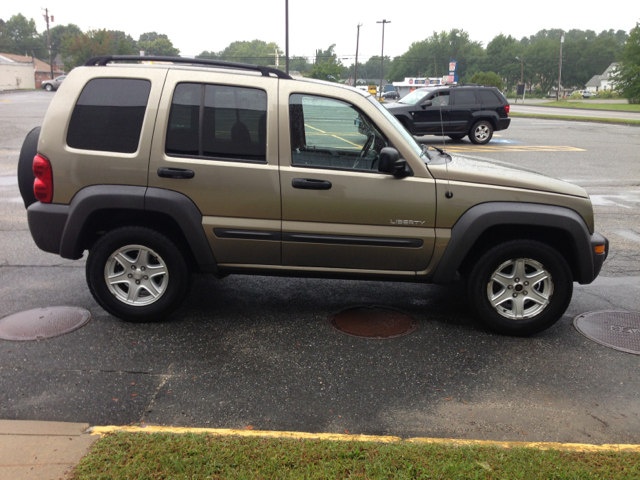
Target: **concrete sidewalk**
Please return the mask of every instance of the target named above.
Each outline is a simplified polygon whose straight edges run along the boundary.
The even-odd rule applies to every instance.
[[[8,420],[0,420],[0,479],[5,480],[31,479],[38,480],[57,480],[66,478],[66,473],[77,464],[99,438],[84,432],[89,428],[89,424],[83,423],[74,423]]]

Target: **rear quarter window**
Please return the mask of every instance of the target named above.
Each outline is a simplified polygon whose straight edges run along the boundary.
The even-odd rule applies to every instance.
[[[453,100],[453,104],[458,106],[463,105],[473,105],[478,103],[475,94],[472,90],[452,90]]]
[[[135,79],[107,78],[92,79],[86,84],[73,110],[67,134],[67,143],[69,147],[85,150],[103,151],[121,153],[134,153],[138,148],[141,131],[151,86],[151,82],[147,80]]]
[[[502,101],[493,91],[487,90],[479,90],[479,94],[482,104],[487,105],[502,105]]]

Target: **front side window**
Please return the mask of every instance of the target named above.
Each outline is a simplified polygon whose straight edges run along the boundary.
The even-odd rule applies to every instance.
[[[219,85],[188,83],[181,83],[175,88],[170,114],[165,149],[167,155],[254,161],[266,161],[266,122],[267,100],[266,92],[257,89]]]
[[[303,94],[292,94],[290,98],[290,125],[292,156],[292,165],[324,168],[369,171],[377,171],[379,154],[382,148],[389,146],[389,143],[374,123],[362,112],[353,105],[339,100]]]
[[[422,101],[432,90],[427,88],[420,88],[415,90],[407,95],[401,99],[398,103],[413,105],[421,103]]]
[[[67,146],[78,149],[124,153],[134,153],[138,148],[139,141],[151,85],[149,80],[113,78],[97,78],[89,81],[84,88],[73,111],[69,125],[67,136]]]
[[[449,104],[449,93],[448,91],[446,92],[439,92],[437,93],[431,98],[432,102],[432,106],[435,107],[448,106]]]

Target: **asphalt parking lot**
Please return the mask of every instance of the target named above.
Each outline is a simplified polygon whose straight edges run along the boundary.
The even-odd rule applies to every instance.
[[[191,292],[182,309],[167,322],[141,325],[122,322],[103,311],[92,298],[84,281],[84,260],[70,261],[39,251],[31,239],[15,176],[20,145],[28,130],[40,124],[52,95],[46,92],[0,93],[0,318],[22,310],[55,305],[79,306],[91,311],[92,319],[84,328],[63,336],[36,342],[0,342],[0,418],[86,422],[95,425],[141,423],[181,426],[467,438],[501,440],[600,443],[640,443],[639,357],[611,350],[580,336],[571,323],[580,312],[617,309],[640,312],[640,127],[517,118],[484,149],[464,140],[446,145],[454,153],[524,167],[577,183],[588,189],[595,207],[597,229],[611,241],[611,254],[595,284],[575,287],[573,300],[565,316],[552,328],[532,338],[507,338],[488,333],[476,325],[457,284],[446,287],[397,283],[231,276],[221,280],[206,276],[194,276]],[[384,304],[411,313],[420,325],[412,335],[390,340],[366,340],[345,336],[331,329],[329,315],[350,305]],[[440,146],[442,139],[424,136],[423,142]]]

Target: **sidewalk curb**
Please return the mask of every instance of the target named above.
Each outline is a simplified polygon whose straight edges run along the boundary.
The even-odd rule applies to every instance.
[[[556,450],[576,452],[625,452],[640,453],[640,445],[628,444],[608,444],[598,445],[575,443],[569,443],[501,441],[494,441],[442,438],[424,438],[420,437],[404,439],[394,436],[355,435],[341,434],[276,431],[244,430],[201,428],[147,426],[94,426],[86,431],[92,435],[103,435],[116,432],[135,433],[207,434],[221,436],[265,437],[274,438],[343,441],[356,441],[386,443],[401,443],[399,442],[430,444],[442,444],[456,446],[478,446],[511,448],[530,448],[542,450]]]
[[[637,114],[640,120],[640,111],[627,110],[605,109],[586,108],[570,107],[565,107],[549,105],[541,104],[529,104],[525,103],[523,104],[510,104],[520,107],[527,107],[529,106],[534,107],[538,107],[554,109],[566,109],[580,111],[593,111],[616,112],[620,112],[624,113]]]
[[[539,114],[515,112],[511,112],[509,117],[516,118],[536,118],[550,120],[569,121],[606,124],[611,125],[622,125],[635,127],[640,126],[640,116],[638,120],[630,119],[621,119],[601,117],[583,117],[567,115],[547,114]]]

